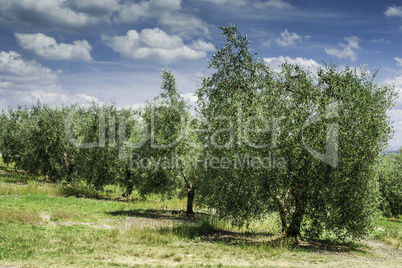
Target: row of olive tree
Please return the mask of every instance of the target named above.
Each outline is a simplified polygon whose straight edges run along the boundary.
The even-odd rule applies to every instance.
[[[356,71],[346,68],[339,70],[333,65],[321,67],[315,75],[297,65],[283,64],[280,72],[275,72],[250,49],[247,37],[240,34],[235,26],[221,27],[226,42],[212,57],[208,66],[213,69],[211,76],[201,76],[201,84],[197,90],[197,116],[191,114],[177,87],[173,73],[167,69],[162,70],[162,93],[139,110],[117,109],[113,106],[66,107],[52,108],[39,104],[30,108],[20,108],[16,111],[11,110],[1,117],[0,149],[6,163],[14,162],[18,168],[48,176],[54,181],[62,180],[85,179],[87,184],[100,188],[109,183],[123,184],[128,196],[135,188],[143,195],[157,193],[170,195],[185,191],[188,197],[187,212],[192,214],[194,197],[199,203],[216,209],[217,215],[240,226],[274,211],[279,212],[283,233],[289,236],[298,236],[302,232],[312,237],[317,237],[326,232],[331,232],[339,237],[363,236],[371,229],[379,197],[378,192],[379,186],[373,165],[391,136],[391,128],[387,112],[395,102],[396,94],[393,87],[373,82],[374,75],[364,69]]]
[[[32,174],[44,176],[52,182],[71,182],[75,180],[85,181],[88,186],[99,189],[109,184],[118,184],[126,188],[125,196],[130,195],[135,187],[142,196],[152,193],[170,195],[187,191],[188,199],[187,212],[193,214],[194,186],[191,169],[186,158],[195,150],[186,143],[187,123],[190,119],[189,107],[178,90],[173,73],[165,67],[162,71],[162,93],[142,109],[118,109],[113,105],[99,105],[95,103],[57,107],[50,107],[39,102],[31,107],[19,107],[15,110],[11,109],[0,116],[0,148],[5,164],[14,163],[16,168],[24,170]]]
[[[120,141],[120,135],[130,135],[131,127],[124,126],[124,134],[119,128],[119,122],[129,118],[134,111],[128,110],[118,110],[113,106],[99,106],[93,103],[86,107],[81,107],[77,105],[57,107],[50,107],[39,103],[30,107],[19,107],[15,110],[9,109],[7,114],[3,112],[0,118],[0,149],[3,159],[6,164],[14,163],[16,168],[37,175],[41,175],[53,182],[80,180],[86,181],[87,185],[100,188],[107,184],[114,183],[127,184],[126,174],[129,167],[127,161],[118,161],[122,146],[118,141]]]
[[[69,109],[65,106],[57,108],[50,108],[49,106],[38,103],[30,107],[20,107],[16,110],[9,109],[8,113],[3,113],[0,118],[0,122],[1,126],[0,131],[1,138],[0,143],[0,147],[4,163],[14,163],[16,168],[24,170],[30,173],[39,174],[48,177],[51,181],[55,182],[59,180],[72,178],[73,174],[74,160],[76,156],[77,152],[76,148],[69,142],[64,134],[64,120]]]

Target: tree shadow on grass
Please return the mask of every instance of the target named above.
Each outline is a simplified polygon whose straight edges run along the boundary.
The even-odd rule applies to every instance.
[[[239,232],[223,230],[215,230],[215,231],[200,238],[207,242],[217,243],[221,243],[226,245],[230,245],[255,246],[262,246],[283,247],[284,241],[278,234],[274,234],[266,232],[255,232],[251,233],[243,232]]]
[[[159,228],[156,231],[162,234],[170,233],[178,236],[183,239],[190,240],[197,239],[201,242],[214,243],[237,246],[252,246],[256,247],[279,248],[290,250],[299,250],[311,252],[360,252],[366,255],[368,251],[364,249],[365,245],[353,242],[336,242],[325,240],[310,240],[285,237],[283,234],[266,232],[253,232],[249,231],[244,232],[220,229],[214,222],[210,220],[210,216],[206,213],[196,213],[193,215],[187,215],[184,211],[170,210],[157,210],[153,209],[145,210],[137,209],[139,210],[121,210],[106,213],[113,216],[124,216],[136,218],[142,218],[156,220],[170,220],[176,223],[172,226]]]
[[[181,210],[165,210],[149,209],[145,210],[140,209],[136,210],[122,210],[107,212],[106,213],[113,216],[119,216],[136,217],[152,219],[161,220],[170,220],[188,223],[194,223],[198,222],[201,218],[205,217],[209,214],[202,213],[188,214]]]
[[[368,247],[358,242],[352,241],[347,241],[341,242],[343,241],[320,240],[310,240],[302,239],[299,243],[298,248],[304,251],[311,252],[335,252],[339,253],[352,252],[356,253],[369,254]]]
[[[183,211],[171,210],[154,210],[156,209],[143,210],[137,209],[139,210],[121,210],[106,213],[113,216],[124,216],[136,218],[142,218],[156,220],[169,220],[173,222],[173,226],[157,228],[159,229],[155,230],[161,234],[171,233],[183,239],[188,240],[196,239],[202,242],[226,244],[224,245],[245,246],[260,245],[276,247],[283,247],[284,243],[281,239],[277,239],[278,235],[276,234],[265,232],[240,232],[220,229],[214,222],[210,220],[210,215],[206,213],[198,212],[194,214],[187,214]]]
[[[271,248],[302,251],[316,253],[356,253],[365,255],[370,253],[367,246],[354,242],[335,242],[323,240],[309,240],[291,237],[286,237],[282,234],[278,233],[274,234],[265,232],[247,233],[242,232],[220,231],[218,230],[202,237],[201,237],[205,242],[220,243],[227,245],[254,247]]]

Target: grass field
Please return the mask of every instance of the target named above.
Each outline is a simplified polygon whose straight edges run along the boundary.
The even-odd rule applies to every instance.
[[[144,200],[136,195],[129,200],[119,200],[113,197],[121,194],[119,188],[111,187],[102,192],[80,188],[56,186],[44,183],[36,183],[26,175],[11,168],[2,166],[0,177],[0,267],[131,267],[135,266],[156,267],[235,267],[239,266],[270,267],[402,267],[402,222],[390,222],[385,218],[378,218],[379,228],[373,233],[372,237],[364,241],[343,244],[326,241],[305,241],[301,243],[278,238],[279,224],[276,214],[270,215],[263,221],[252,223],[249,229],[237,229],[226,223],[212,220],[206,210],[199,210],[193,217],[179,211],[185,208],[185,200],[176,199],[164,200],[155,195]]]

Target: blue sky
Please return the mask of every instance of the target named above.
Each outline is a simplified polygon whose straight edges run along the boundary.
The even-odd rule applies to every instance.
[[[297,63],[314,70],[327,61],[355,67],[367,64],[374,69],[381,68],[376,82],[393,83],[402,95],[402,6],[398,1],[352,1],[304,0],[300,1],[268,0],[163,0],[0,0],[0,109],[35,103],[37,98],[52,105],[93,100],[108,103],[114,102],[120,106],[137,106],[160,93],[160,70],[165,66],[171,67],[177,77],[180,89],[188,100],[195,101],[193,94],[199,82],[198,74],[208,70],[206,61],[223,42],[219,27],[237,23],[239,30],[253,41],[252,48],[275,69],[285,59],[292,63]],[[395,138],[389,143],[394,150],[402,145],[402,112],[402,96],[389,116],[394,120]]]

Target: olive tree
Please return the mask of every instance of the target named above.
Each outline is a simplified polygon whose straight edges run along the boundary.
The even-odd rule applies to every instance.
[[[66,106],[52,108],[39,102],[31,107],[20,107],[16,110],[9,109],[8,114],[3,113],[1,119],[2,132],[0,145],[4,161],[7,163],[14,162],[16,167],[24,170],[30,173],[44,176],[53,182],[57,182],[63,179],[70,179],[73,174],[74,160],[76,152],[75,148],[69,143],[64,131],[64,120],[70,109]]]
[[[88,186],[93,186],[99,189],[108,184],[122,184],[130,189],[131,181],[128,174],[129,164],[127,159],[124,155],[124,140],[131,135],[132,124],[135,124],[134,120],[130,120],[133,113],[130,109],[119,109],[114,105],[106,105],[100,106],[96,103],[92,103],[87,107],[74,106],[65,122],[65,130],[70,142],[79,150],[75,159],[76,164],[77,176],[86,181]],[[130,127],[126,126],[130,122]]]
[[[379,153],[384,149],[391,133],[390,123],[386,113],[395,101],[395,90],[391,87],[373,82],[374,74],[365,69],[353,70],[347,67],[342,70],[333,65],[324,65],[315,75],[299,66],[284,63],[279,73],[272,71],[249,47],[250,41],[238,32],[236,26],[221,27],[226,43],[212,57],[208,65],[214,72],[209,76],[203,76],[201,86],[197,89],[199,112],[208,125],[209,143],[203,152],[207,164],[200,180],[202,185],[201,197],[205,203],[217,209],[218,215],[241,225],[272,211],[279,211],[283,233],[289,236],[299,236],[302,231],[308,236],[317,237],[325,232],[331,232],[341,238],[347,235],[362,236],[372,228],[372,220],[378,200],[377,195],[378,187],[371,167]]]
[[[10,109],[9,107],[8,111],[1,114],[0,120],[0,148],[3,160],[6,164],[15,163],[15,168],[23,168],[24,164],[21,155],[24,151],[24,143],[25,141],[23,137],[23,125],[27,124],[29,116],[29,112],[27,107],[19,106],[17,110]]]
[[[175,193],[179,188],[185,188],[187,193],[187,213],[193,213],[193,206],[195,186],[189,164],[188,158],[193,150],[186,141],[187,126],[190,116],[188,105],[179,92],[173,72],[167,68],[163,68],[161,76],[161,94],[152,101],[148,101],[142,113],[142,116],[144,125],[143,129],[133,133],[134,137],[131,139],[131,143],[139,144],[137,148],[131,150],[131,166],[133,171],[142,173],[141,179],[136,186],[141,194],[157,193],[171,195]],[[143,142],[139,143],[141,134]]]
[[[393,219],[396,219],[398,215],[402,213],[402,152],[400,149],[399,153],[386,156],[383,156],[380,160],[377,166],[378,177],[380,186],[380,191],[382,196],[387,204],[388,209],[391,213]]]

